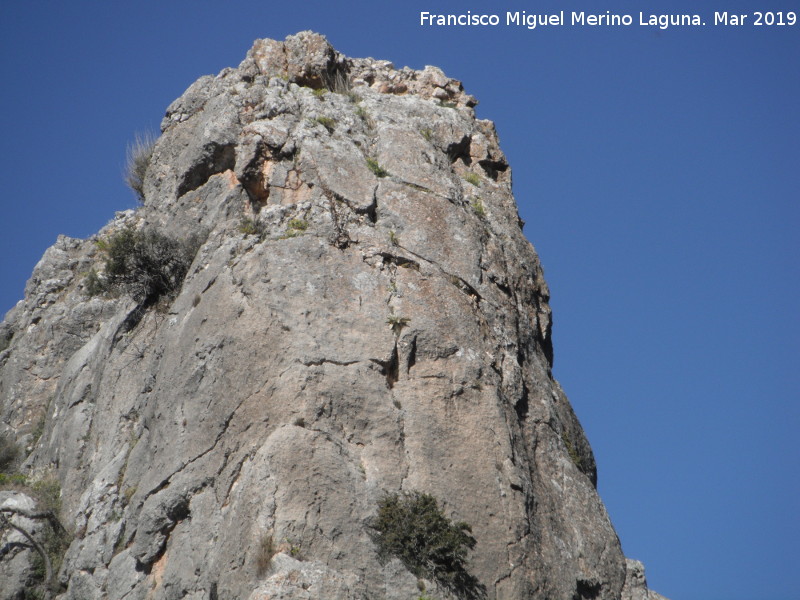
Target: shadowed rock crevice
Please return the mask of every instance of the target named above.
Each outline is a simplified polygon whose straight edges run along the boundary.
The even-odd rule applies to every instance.
[[[600,595],[602,584],[598,582],[582,580],[583,579],[576,581],[576,590],[572,600],[594,600],[601,596]]]
[[[374,363],[380,367],[380,373],[385,377],[387,389],[392,389],[399,379],[399,368],[400,363],[397,345],[395,342],[389,360],[369,359]]]
[[[383,258],[384,265],[392,265],[398,267],[409,269],[413,269],[419,271],[420,267],[420,263],[409,258],[386,252],[381,252],[380,254]]]
[[[414,336],[409,344],[409,348],[406,363],[406,374],[410,373],[411,369],[416,363],[417,341],[417,336]]]
[[[455,163],[460,160],[467,166],[471,165],[472,161],[470,151],[471,137],[465,136],[460,139],[447,145],[445,152],[450,163]]]
[[[514,408],[518,418],[521,422],[526,420],[529,412],[529,394],[526,383],[522,382],[522,391],[514,406]]]
[[[214,175],[225,171],[234,169],[236,156],[234,144],[219,144],[214,141],[204,146],[201,156],[183,176],[177,190],[177,195],[181,196],[202,186]]]
[[[264,155],[266,148],[266,144],[257,144],[254,158],[241,169],[241,173],[238,177],[239,181],[247,194],[251,204],[253,212],[257,213],[268,203],[270,194],[269,180],[265,170],[266,157]]]
[[[498,181],[499,176],[506,173],[508,169],[508,165],[505,161],[485,160],[480,160],[478,164],[486,174],[489,177],[494,181]]]

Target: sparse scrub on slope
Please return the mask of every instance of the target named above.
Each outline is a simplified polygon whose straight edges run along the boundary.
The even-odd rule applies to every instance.
[[[128,294],[135,300],[143,304],[152,304],[163,298],[172,299],[179,290],[197,251],[202,243],[202,236],[195,236],[182,240],[168,236],[155,229],[136,230],[128,227],[97,244],[105,254],[105,266],[102,277],[95,272],[90,272],[87,283],[88,292],[106,292],[114,294]]]
[[[419,578],[427,579],[452,592],[460,598],[475,599],[485,597],[484,587],[466,569],[467,553],[475,547],[477,541],[471,534],[471,527],[465,522],[453,522],[445,516],[433,496],[415,491],[401,494],[387,494],[380,500],[377,515],[372,521],[373,535],[381,559],[398,558],[410,572]]]
[[[134,141],[128,145],[126,153],[126,165],[124,178],[126,183],[134,192],[140,202],[144,202],[144,179],[151,160],[157,137],[151,133],[147,132],[142,134],[136,134]]]

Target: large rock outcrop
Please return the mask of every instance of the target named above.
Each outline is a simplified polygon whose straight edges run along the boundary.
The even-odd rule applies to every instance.
[[[460,596],[507,599],[620,599],[626,582],[626,559],[598,494],[593,454],[567,399],[553,376],[549,295],[535,251],[522,234],[508,168],[492,123],[474,118],[475,100],[437,68],[396,70],[388,61],[345,58],[317,34],[303,32],[282,42],[258,40],[240,66],[200,79],[168,108],[143,180],[144,205],[119,215],[90,241],[61,237],[37,265],[22,299],[0,327],[0,408],[4,430],[28,454],[18,469],[32,482],[46,480],[60,484],[60,518],[72,535],[54,593],[71,600],[130,599],[418,598],[422,584],[437,599],[453,595],[433,578],[420,582],[400,560],[379,560],[371,521],[386,494],[417,491],[436,497],[448,519],[470,523],[476,544],[466,564],[478,584]],[[126,228],[161,232],[180,240],[201,232],[205,238],[176,296],[156,302],[123,293],[89,296],[87,273],[102,272],[109,239]],[[626,598],[647,599],[643,574],[625,587]]]

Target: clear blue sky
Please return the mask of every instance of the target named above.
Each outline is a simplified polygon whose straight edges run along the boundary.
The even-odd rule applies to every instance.
[[[126,145],[138,130],[156,129],[166,106],[198,77],[239,63],[255,37],[279,38],[306,28],[322,32],[344,54],[388,59],[400,66],[438,65],[479,99],[478,116],[494,120],[513,169],[515,193],[529,237],[540,253],[551,289],[555,323],[555,370],[584,425],[597,456],[601,492],[629,556],[645,561],[651,586],[674,600],[762,600],[800,598],[795,575],[800,558],[798,443],[800,384],[800,240],[800,27],[603,28],[421,28],[418,11],[482,13],[580,11],[627,13],[699,12],[710,23],[715,10],[745,13],[766,9],[800,11],[799,2],[596,0],[465,2],[275,2],[269,1],[53,2],[4,0],[0,8],[2,235],[0,239],[0,313],[20,299],[33,266],[59,233],[86,238],[135,201],[121,180]]]

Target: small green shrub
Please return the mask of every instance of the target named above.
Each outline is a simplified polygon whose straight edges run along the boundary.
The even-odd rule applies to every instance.
[[[396,315],[392,313],[387,318],[386,322],[392,330],[396,335],[400,333],[405,326],[410,322],[409,318]]]
[[[471,184],[475,186],[480,186],[481,180],[479,176],[476,173],[470,172],[464,175],[464,180]]]
[[[155,135],[149,132],[137,133],[133,142],[128,145],[126,152],[125,182],[134,192],[140,202],[144,202],[144,182],[147,170],[149,166],[157,139]]]
[[[10,485],[15,486],[23,486],[27,485],[28,481],[26,476],[20,473],[0,473],[0,486]]]
[[[319,98],[323,97],[328,91],[327,89],[323,88],[313,89],[313,95]]]
[[[45,425],[46,420],[45,415],[41,415],[37,421],[31,433],[31,437],[34,445],[38,442],[44,433]]]
[[[105,268],[99,289],[115,294],[128,294],[138,302],[149,305],[163,298],[171,299],[178,293],[190,266],[203,241],[203,236],[197,235],[181,240],[166,235],[155,229],[138,230],[128,227],[114,234],[108,239],[98,243],[98,247],[105,252]],[[96,281],[88,280],[87,289],[90,283],[93,289],[98,289]],[[96,280],[101,279],[95,274]]]
[[[45,600],[45,591],[39,588],[33,588],[29,587],[24,590],[22,595],[21,600]]]
[[[300,546],[297,545],[287,538],[285,541],[289,546],[289,555],[297,560],[302,561],[304,560]]]
[[[432,138],[433,133],[431,129],[429,128],[425,128],[420,130],[421,135],[423,136],[426,141],[430,141]]]
[[[388,235],[389,241],[392,246],[397,246],[399,241],[396,233],[393,229],[388,232]]]
[[[382,168],[376,160],[369,158],[366,159],[368,168],[378,177],[381,178],[385,177],[389,175],[388,171]]]
[[[315,122],[320,124],[325,127],[328,132],[331,133],[333,132],[336,124],[336,120],[332,118],[323,116],[320,116],[315,119]]]
[[[582,470],[582,463],[581,458],[574,446],[569,436],[565,430],[561,430],[561,436],[562,440],[565,445],[571,460],[575,466]]]
[[[486,216],[485,208],[480,198],[474,198],[470,205],[476,215],[482,218]]]
[[[84,288],[86,295],[91,297],[101,295],[107,291],[107,287],[105,283],[98,273],[96,269],[92,268],[87,274],[84,281]]]
[[[262,239],[266,236],[266,226],[261,220],[246,217],[241,220],[238,230],[241,233],[247,235],[254,235]]]
[[[397,557],[414,576],[433,581],[461,598],[469,599],[480,598],[485,595],[485,588],[466,570],[467,554],[476,544],[469,525],[463,521],[454,523],[445,516],[433,496],[415,491],[399,494],[386,494],[379,502],[377,515],[371,523],[373,538],[378,550],[379,558],[384,561]]]
[[[284,239],[291,238],[299,236],[308,229],[309,225],[307,221],[297,218],[293,218],[288,222],[286,232],[279,239]]]
[[[257,221],[253,219],[249,218],[243,218],[240,223],[238,230],[241,233],[245,235],[251,235],[257,233]]]
[[[37,501],[37,508],[41,511],[52,511],[56,516],[60,512],[61,506],[61,489],[59,481],[54,478],[46,478],[35,482],[31,485],[31,489]]]

